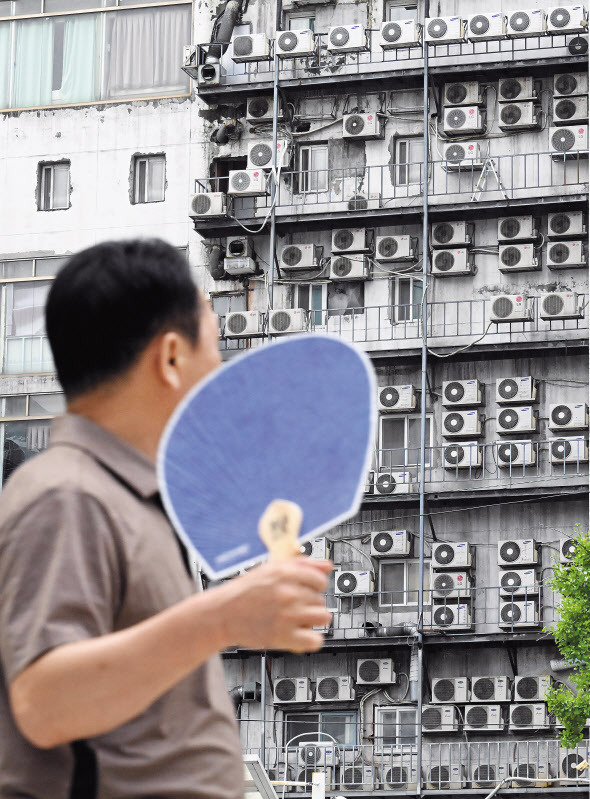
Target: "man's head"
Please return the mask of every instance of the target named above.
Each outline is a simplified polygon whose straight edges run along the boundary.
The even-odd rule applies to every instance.
[[[154,239],[102,243],[82,251],[72,257],[54,281],[46,306],[46,326],[59,379],[69,402],[97,391],[123,385],[134,372],[145,364],[143,376],[146,386],[153,377],[154,384],[179,396],[170,398],[177,400],[195,382],[219,363],[213,314],[192,280],[189,266],[179,250],[160,240]],[[146,397],[146,403],[158,399]]]

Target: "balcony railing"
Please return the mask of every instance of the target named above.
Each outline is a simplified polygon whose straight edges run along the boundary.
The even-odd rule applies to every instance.
[[[426,335],[429,347],[455,349],[474,343],[474,346],[513,343],[526,343],[559,339],[566,334],[571,338],[574,331],[588,330],[587,294],[578,294],[578,300],[582,315],[579,319],[556,320],[540,319],[541,296],[530,296],[531,319],[527,321],[491,323],[491,308],[495,297],[444,302],[428,302]],[[389,349],[394,342],[397,349],[411,349],[421,344],[422,337],[421,308],[416,304],[353,307],[345,310],[327,309],[314,310],[308,313],[307,328],[308,332],[329,332],[351,342],[366,345],[366,349]],[[268,335],[269,327],[268,321],[269,311],[263,314],[263,333],[260,337],[246,338],[225,337],[225,316],[220,316],[221,331],[220,348],[224,350],[239,350],[263,344]]]
[[[469,202],[543,198],[552,190],[557,194],[575,194],[587,191],[588,171],[588,151],[570,151],[565,154],[554,151],[546,151],[511,154],[487,154],[487,147],[493,148],[497,140],[481,140],[481,154],[458,161],[449,160],[442,148],[463,143],[450,140],[438,141],[435,157],[428,165],[429,203],[433,205],[445,205]],[[423,161],[368,166],[322,169],[311,172],[282,170],[274,199],[277,217],[324,213],[337,214],[385,210],[419,203],[424,170]],[[239,220],[266,218],[271,207],[271,199],[269,193],[251,198],[232,194],[229,214]],[[195,192],[228,192],[228,177],[198,178],[195,183]],[[499,186],[492,171],[479,184],[483,163],[490,158],[500,179]]]
[[[313,55],[305,58],[281,58],[279,62],[279,79],[283,81],[309,79],[319,81],[333,81],[334,76],[365,76],[369,73],[377,73],[411,69],[421,69],[423,65],[422,48],[419,44],[385,51],[380,45],[380,30],[367,29],[367,50],[350,53],[329,52],[327,48],[328,33],[315,34],[315,51]],[[502,61],[522,61],[554,58],[567,59],[580,54],[575,42],[570,46],[572,41],[581,38],[576,35],[545,35],[533,37],[473,42],[429,45],[429,64],[431,69],[438,67],[455,66],[458,59],[461,66],[493,64]],[[221,86],[271,82],[274,75],[273,43],[272,42],[270,59],[246,63],[235,63],[227,54],[222,61]],[[198,63],[205,63],[211,44],[198,45]],[[199,88],[207,88],[206,83]]]

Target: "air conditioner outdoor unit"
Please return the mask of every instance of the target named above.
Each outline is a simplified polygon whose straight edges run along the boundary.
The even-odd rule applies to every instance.
[[[382,23],[380,31],[379,44],[385,50],[394,49],[400,47],[416,46],[420,44],[420,25],[414,20],[396,20]]]
[[[431,621],[430,625],[426,625],[442,630],[453,632],[472,628],[472,624],[470,606],[463,604],[446,604],[433,607],[431,612],[427,616],[427,621]]]
[[[330,263],[330,271],[329,276],[331,280],[341,281],[342,280],[368,280],[371,275],[371,263],[368,256],[352,254],[348,256],[340,255],[332,257]]]
[[[497,461],[500,468],[512,469],[519,466],[518,474],[522,474],[522,467],[536,465],[538,452],[538,443],[530,441],[515,441],[500,443],[497,444]]]
[[[425,733],[450,733],[459,731],[459,716],[457,706],[450,704],[438,704],[424,707],[422,713],[422,731]]]
[[[557,125],[561,123],[565,125],[588,120],[588,96],[579,96],[568,98],[553,98],[553,124]]]
[[[568,237],[586,234],[587,230],[585,217],[582,211],[572,211],[568,212],[562,212],[552,213],[548,215],[548,229],[547,233],[549,238],[558,238],[564,236]]]
[[[416,392],[413,385],[397,385],[378,388],[378,407],[380,411],[384,413],[403,412],[411,411],[416,409]]]
[[[371,533],[371,556],[378,557],[407,557],[411,554],[412,537],[410,533],[405,531],[384,531]]]
[[[578,430],[587,429],[589,425],[588,405],[585,403],[550,404],[549,429],[553,431],[570,430]]]
[[[590,757],[586,744],[581,744],[573,750],[562,747],[559,748],[559,777],[563,779],[572,780],[579,779],[584,772],[576,769],[576,766],[582,763]],[[563,786],[571,787],[574,783],[568,782]]]
[[[347,210],[352,211],[361,211],[374,210],[381,207],[381,197],[380,193],[359,191],[345,197],[345,201],[347,206]]]
[[[463,380],[443,381],[442,388],[442,403],[445,407],[468,406],[477,406],[483,404],[483,398],[482,385],[478,379],[471,380]]]
[[[255,96],[247,101],[246,121],[253,124],[272,121],[274,108],[273,96]]]
[[[319,251],[316,245],[309,243],[304,244],[294,244],[285,246],[281,251],[279,259],[281,269],[288,271],[310,270],[318,267],[319,257]]]
[[[472,133],[481,133],[484,129],[483,116],[478,106],[462,106],[464,107],[446,108],[444,111],[444,119],[443,126],[444,132],[448,135],[462,135]]]
[[[469,410],[459,411],[456,410],[444,413],[442,418],[443,434],[445,438],[470,436],[474,437],[478,437],[482,435],[481,421],[479,412],[475,410]]]
[[[508,36],[516,38],[518,37],[537,36],[545,33],[546,27],[546,19],[544,10],[536,8],[513,12],[509,14],[507,32]]]
[[[530,376],[502,378],[496,380],[496,402],[501,405],[509,404],[530,403],[536,401],[537,389],[537,382]]]
[[[279,309],[269,311],[268,328],[268,333],[274,335],[297,333],[306,331],[308,326],[308,318],[307,311],[300,309]]]
[[[498,704],[486,704],[480,703],[478,704],[466,705],[464,711],[464,730],[473,732],[492,731],[502,731],[504,728],[504,723],[502,715],[502,706]]]
[[[465,676],[458,678],[433,678],[432,683],[432,702],[441,703],[461,703],[469,701],[470,696],[469,681]]]
[[[547,10],[547,32],[553,34],[576,33],[583,33],[588,31],[588,15],[583,5],[560,7],[552,7]]]
[[[197,70],[197,84],[199,87],[212,86],[219,86],[221,83],[222,68],[220,63],[206,63],[198,65]]]
[[[459,469],[473,469],[482,465],[482,453],[477,441],[456,443],[444,447],[444,468],[452,470]]]
[[[535,246],[531,243],[526,244],[519,244],[499,245],[499,271],[504,272],[533,271],[541,268],[535,253]]]
[[[354,691],[351,680],[349,676],[322,676],[317,678],[315,697],[315,702],[342,701],[349,701],[354,700]]]
[[[274,701],[278,703],[311,702],[311,695],[310,678],[281,678],[274,681]]]
[[[249,170],[260,169],[271,169],[273,156],[272,141],[264,139],[251,143],[248,148],[248,161],[247,165]],[[284,166],[287,162],[288,142],[284,140],[277,140],[277,151],[276,162],[277,166]]]
[[[367,50],[367,38],[365,30],[362,25],[349,25],[347,26],[338,26],[330,28],[328,33],[327,46],[328,51],[339,52],[353,52]]]
[[[538,552],[535,539],[513,540],[508,539],[498,541],[498,565],[502,566],[529,565],[534,565],[538,563]]]
[[[226,314],[225,321],[225,338],[248,338],[260,336],[264,335],[264,316],[258,311],[239,311]]]
[[[335,594],[347,596],[354,595],[364,595],[374,593],[374,583],[371,571],[353,571],[335,570]]]
[[[342,134],[344,138],[369,139],[378,139],[383,138],[384,132],[384,125],[382,120],[376,112],[370,113],[356,113],[343,116],[343,129]]]
[[[471,275],[475,274],[475,269],[471,253],[465,249],[443,249],[433,251],[432,258],[432,274],[437,277],[449,277]]]
[[[415,260],[416,254],[417,240],[409,236],[401,235],[376,236],[375,260],[381,262]]]
[[[222,217],[226,215],[226,195],[223,193],[198,193],[193,196],[190,202],[189,209],[189,216],[193,218],[210,217]]]
[[[528,788],[539,787],[550,787],[555,783],[550,779],[553,775],[552,771],[551,764],[539,759],[538,753],[531,751],[525,760],[526,753],[521,753],[519,762],[515,763],[511,768],[513,778],[511,784],[516,787]]]
[[[485,788],[489,789],[493,788],[511,775],[508,765],[501,762],[485,763],[483,757],[479,758],[479,753],[476,757],[476,764],[472,766],[472,781],[473,787]]]
[[[578,295],[574,292],[558,292],[541,295],[540,300],[540,317],[545,320],[564,319],[578,319],[583,317],[583,312],[579,308]]]
[[[472,553],[468,542],[459,542],[454,544],[448,543],[433,544],[431,568],[445,570],[451,569],[471,567],[472,561]]]
[[[586,256],[582,241],[560,241],[547,246],[547,265],[549,269],[557,269],[586,266]]]
[[[568,538],[561,542],[560,547],[560,563],[564,564],[569,563],[575,554],[577,547],[577,543],[576,539]]]
[[[293,767],[284,763],[280,763],[276,766],[269,769],[268,774],[271,782],[275,782],[282,783],[286,781],[291,781],[295,779]],[[282,785],[277,785],[274,789],[281,790]]]
[[[402,494],[414,493],[414,482],[410,473],[406,472],[390,472],[388,471],[377,474],[375,480],[375,493],[381,495]]]
[[[501,102],[507,102],[533,100],[538,98],[537,84],[531,75],[524,77],[513,77],[500,79],[499,84],[499,93],[498,100]]]
[[[369,252],[370,248],[368,238],[368,232],[366,228],[354,228],[350,229],[338,229],[333,231],[332,236],[332,254],[347,253],[360,253]]]
[[[465,141],[446,144],[444,148],[444,162],[446,171],[460,171],[464,173],[474,171],[480,171],[483,167],[483,161],[480,148],[480,142],[474,141]]]
[[[512,435],[522,433],[537,432],[538,415],[535,409],[530,406],[523,406],[521,407],[508,407],[503,409],[498,413],[497,420],[497,433],[500,435]]]
[[[491,305],[491,321],[496,323],[513,322],[522,322],[532,320],[532,309],[529,301],[527,295],[501,295],[493,298]]]
[[[275,53],[281,58],[295,58],[312,56],[315,51],[315,42],[313,33],[310,29],[300,30],[277,31],[275,37]]]
[[[511,704],[509,714],[510,721],[509,730],[516,731],[528,729],[543,729],[549,727],[547,709],[545,702],[537,702],[526,704]]]
[[[340,767],[340,781],[339,785],[341,790],[362,790],[372,792],[376,785],[377,779],[377,772],[375,766],[364,764],[360,761],[359,764],[343,766]]]
[[[499,241],[530,241],[538,239],[538,222],[532,215],[518,216],[498,218],[498,237]]]
[[[440,599],[465,598],[470,596],[472,587],[471,575],[464,571],[437,571],[431,570],[430,583],[431,599],[435,600]]]
[[[253,240],[246,236],[237,236],[235,237],[227,237],[226,244],[225,259],[241,259],[253,256]]]
[[[448,83],[444,85],[443,96],[443,106],[449,107],[480,105],[483,101],[483,91],[478,81],[469,81],[467,82],[460,82]]]
[[[554,464],[559,464],[563,465],[568,463],[577,464],[584,462],[588,462],[588,441],[582,436],[575,436],[571,437],[563,437],[556,439],[550,440],[551,462]]]
[[[302,793],[307,792],[311,793],[313,780],[313,773],[319,771],[323,774],[325,791],[331,791],[334,787],[334,775],[335,767],[329,766],[321,766],[317,767],[311,765],[300,770],[296,780],[300,785],[291,789],[294,792]],[[305,786],[300,784],[305,782]]]
[[[497,12],[492,14],[477,14],[469,17],[467,21],[467,38],[472,41],[495,39],[505,38],[507,29],[506,22],[506,17],[502,12]]]
[[[298,759],[300,764],[309,768],[314,767],[334,766],[339,760],[339,753],[334,743],[323,741],[314,741],[312,742],[299,742],[298,747],[299,756]]]
[[[465,775],[464,766],[456,763],[450,764],[441,764],[429,767],[427,770],[426,783],[426,788],[434,790],[461,790],[465,784]]]
[[[554,74],[553,91],[555,97],[566,97],[580,95],[586,95],[588,92],[588,72],[570,73]]]
[[[231,44],[231,57],[233,61],[238,63],[254,61],[267,60],[270,58],[270,42],[266,35],[262,34],[250,34],[248,35],[238,35],[233,38]]]
[[[250,257],[241,258],[233,257],[224,257],[224,269],[227,274],[233,276],[252,274],[255,274],[257,270],[257,263]]]
[[[539,588],[536,578],[536,573],[534,569],[519,569],[499,571],[500,595],[508,597],[524,596],[528,599],[535,594],[538,594]]]
[[[434,44],[443,44],[460,43],[464,41],[465,37],[465,27],[464,20],[459,16],[449,17],[426,18],[424,24],[424,31],[425,41]]]
[[[386,766],[383,767],[381,773],[381,781],[384,790],[398,790],[403,789],[407,791],[415,790],[417,783],[417,767],[416,758],[411,755],[403,755],[400,757],[393,756]]]
[[[231,170],[229,173],[229,184],[228,193],[232,195],[247,196],[259,196],[268,194],[267,181],[267,177],[265,173],[262,169],[247,169],[245,170]]]
[[[534,600],[526,601],[508,601],[500,603],[500,616],[499,627],[510,629],[521,627],[539,626],[538,609],[537,604]]]
[[[588,125],[575,125],[571,126],[553,127],[549,129],[549,134],[550,148],[553,153],[553,159],[572,158],[576,158],[578,153],[588,150]]]
[[[471,702],[502,702],[509,701],[511,697],[510,692],[510,684],[509,679],[505,676],[480,676],[476,677],[472,677]]]
[[[514,702],[538,702],[546,700],[548,690],[552,684],[552,680],[550,675],[546,674],[545,675],[525,676],[516,676],[514,682]]]
[[[326,537],[321,537],[305,541],[300,548],[302,554],[313,559],[325,560],[331,557],[332,546]]]
[[[444,248],[457,246],[462,247],[471,246],[473,239],[473,225],[464,221],[457,221],[455,222],[442,222],[433,224],[431,231],[431,246],[434,248]]]
[[[540,111],[531,100],[517,103],[502,103],[500,112],[498,124],[501,130],[510,130],[527,129],[539,127],[540,121]]]
[[[391,658],[369,659],[359,659],[357,662],[357,675],[356,679],[357,685],[370,684],[377,684],[392,685],[397,682],[397,675],[395,671],[394,663]]]

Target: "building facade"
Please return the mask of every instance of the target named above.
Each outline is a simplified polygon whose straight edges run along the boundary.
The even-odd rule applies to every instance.
[[[332,556],[337,567],[327,597],[334,614],[322,652],[308,656],[232,651],[224,659],[246,752],[258,755],[272,777],[300,783],[284,790],[309,795],[312,771],[325,771],[327,790],[336,795],[487,795],[504,778],[519,793],[575,795],[588,791],[573,766],[587,756],[587,743],[565,752],[542,698],[548,681],[568,682],[548,627],[557,619],[558,598],[549,587],[553,562],[566,559],[577,524],[586,527],[588,512],[588,295],[587,262],[588,119],[587,16],[582,6],[521,8],[512,1],[489,10],[474,0],[466,6],[445,0],[429,6],[422,0],[232,2],[213,8],[182,0],[131,5],[123,0],[0,0],[0,173],[6,190],[0,200],[2,478],[48,444],[49,419],[64,407],[43,328],[43,304],[50,282],[69,253],[106,238],[158,235],[184,250],[219,316],[224,358],[292,331],[328,331],[355,343],[369,353],[378,375],[380,416],[374,458],[360,514],[307,547],[313,557]]]

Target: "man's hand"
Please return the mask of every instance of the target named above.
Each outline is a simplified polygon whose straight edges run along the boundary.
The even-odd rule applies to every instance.
[[[282,561],[272,561],[258,567],[220,587],[212,590],[219,602],[220,620],[223,626],[223,638],[231,645],[254,649],[281,649],[300,653],[320,650],[324,636],[311,628],[328,624],[332,614],[326,609],[324,593],[333,564],[329,561],[312,560],[304,556]]]

